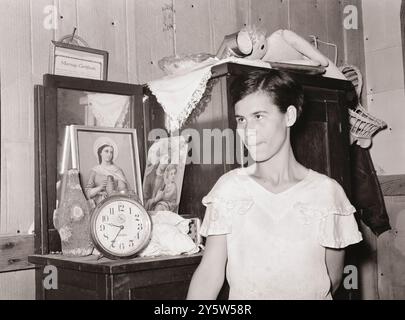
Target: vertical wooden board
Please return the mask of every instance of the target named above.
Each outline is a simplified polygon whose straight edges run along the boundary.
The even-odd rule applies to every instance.
[[[386,19],[385,28],[385,36],[386,46],[391,46],[402,45],[401,32],[400,9],[401,11],[401,0],[394,0],[390,1],[389,5],[386,5],[384,9],[384,15]]]
[[[1,200],[0,233],[15,233],[20,226],[21,220],[32,220],[34,203],[33,186],[33,160],[32,156],[33,140],[33,98],[32,75],[31,28],[30,1],[9,1],[0,1],[0,11],[2,15],[0,22],[0,40],[3,45],[0,46],[1,92],[1,158]],[[11,181],[7,165],[14,164],[13,176],[19,170],[22,174],[17,181]],[[16,149],[10,148],[14,144]]]
[[[2,132],[1,137],[3,141],[9,140],[16,141],[26,140],[32,136],[32,132],[30,124],[32,122],[29,118],[29,110],[32,110],[33,103],[32,84],[32,63],[31,44],[30,3],[27,1],[4,0],[0,2],[0,11],[2,14],[0,21],[0,40],[2,44],[0,48],[1,91],[2,102],[1,117],[2,124],[1,128]]]
[[[112,81],[127,82],[127,43],[126,14],[126,4],[125,0],[82,0],[78,2],[78,34],[86,40],[92,48],[105,50],[109,52],[109,57],[108,80]]]
[[[51,42],[55,37],[55,33],[57,26],[57,20],[54,23],[53,18],[57,19],[57,11],[56,3],[52,0],[30,0],[31,6],[32,46],[31,48],[32,52],[32,66],[33,84],[38,84],[42,83],[42,75],[49,72],[49,50]],[[33,108],[29,109],[30,130],[33,132]],[[32,88],[28,94],[32,95]]]
[[[373,140],[373,144],[378,145],[379,143],[379,147],[372,147],[376,149],[372,153],[373,161],[375,164],[376,171],[383,174],[395,175],[398,174],[403,174],[404,170],[405,148],[402,146],[405,138],[405,134],[393,134],[389,132],[386,132],[386,135],[378,134]]]
[[[365,60],[364,48],[363,25],[362,4],[362,0],[341,0],[343,8],[349,5],[353,5],[357,8],[358,18],[358,29],[347,29],[343,28],[344,46],[345,51],[344,60],[345,63],[350,64],[357,66],[360,70],[365,81],[366,77]],[[366,107],[366,103],[367,99],[366,95],[367,89],[367,84],[364,80],[364,85],[363,89],[362,98],[363,106]]]
[[[363,23],[364,31],[364,36],[368,39],[365,42],[365,51],[369,51],[401,45],[400,12],[401,0],[388,0],[383,1],[373,0],[362,1],[362,8],[364,19]]]
[[[6,224],[7,228],[7,233],[26,232],[34,220],[34,134],[33,84],[38,83],[42,83],[42,78],[43,74],[48,72],[49,60],[49,47],[51,42],[54,38],[56,24],[51,20],[57,17],[53,13],[56,9],[54,0],[30,0],[31,34],[31,40],[30,38],[32,61],[32,82],[24,94],[30,97],[30,104],[27,109],[25,115],[28,119],[29,138],[28,143],[23,142],[18,144],[12,143],[5,148],[5,150],[12,148],[12,152],[8,152],[5,157],[12,156],[13,158],[6,159],[7,167],[7,179],[9,188],[7,198],[7,213],[9,222]]]
[[[233,0],[232,2],[236,7],[236,17],[237,25],[245,26],[250,24],[251,22],[251,0]]]
[[[367,94],[375,94],[392,90],[396,90],[404,88],[404,80],[403,65],[402,46],[394,46],[396,47],[384,48],[384,49],[367,52],[365,54],[367,66],[367,90],[368,88]]]
[[[310,4],[308,0],[289,0],[288,5],[288,11],[289,15],[288,19],[289,29],[295,32],[307,40],[309,40],[308,35],[309,35],[308,30],[308,23],[307,21],[309,13],[309,8]]]
[[[289,29],[288,9],[288,0],[269,0],[265,1],[259,0],[251,0],[251,24],[264,27],[269,35],[274,32],[280,29]]]
[[[225,36],[239,31],[243,27],[247,20],[238,9],[237,4],[234,0],[226,0],[220,1],[210,0],[211,31],[212,31],[211,37],[212,37],[213,48],[212,52],[216,53],[220,46]],[[247,10],[246,15],[249,14]]]
[[[378,255],[379,285],[380,297],[382,299],[405,299],[405,221],[405,196],[386,196],[385,200],[392,230],[380,235],[378,239]]]
[[[210,7],[209,9],[210,0],[184,0],[175,2],[175,12],[176,28],[175,32],[176,44],[176,52],[179,54],[202,53],[210,53],[214,54],[214,50],[212,40],[210,27],[212,20],[210,16]]]
[[[364,31],[364,35],[366,39],[365,44],[365,51],[370,51],[384,48],[385,46],[384,27],[386,22],[384,15],[384,8],[386,5],[386,1],[370,0],[362,1],[362,8],[364,19],[363,23]]]
[[[31,143],[27,142],[6,142],[4,145],[4,155],[2,163],[2,178],[5,182],[6,188],[2,189],[2,213],[0,221],[0,234],[15,234],[27,232],[34,219],[34,166],[33,152],[31,150]]]
[[[290,29],[298,34],[308,41],[311,41],[310,35],[314,35],[323,41],[327,41],[327,33],[326,31],[327,27],[325,14],[326,10],[326,2],[323,0],[289,0],[289,19]],[[328,47],[321,43],[319,43],[318,49],[324,54],[326,55],[328,51]]]
[[[131,82],[144,83],[164,76],[163,72],[158,65],[158,61],[164,57],[174,55],[174,41],[173,22],[174,16],[172,0],[139,1],[135,0],[127,0],[128,32],[128,62],[129,78]]]
[[[327,38],[327,42],[337,44],[337,66],[343,65],[344,61],[344,51],[343,28],[343,8],[340,1],[332,0],[325,0],[325,11]],[[325,52],[328,58],[332,61],[334,61],[335,53],[334,47],[329,47]]]
[[[10,272],[4,273],[0,273],[0,300],[35,300],[35,270],[26,270],[24,271]]]
[[[362,234],[363,238],[363,242],[358,245],[359,250],[359,254],[362,258],[357,257],[359,265],[359,285],[360,295],[362,300],[374,300],[378,299],[378,290],[377,249],[377,238],[372,232],[370,228],[365,225],[362,221],[360,221],[359,228]]]
[[[78,0],[57,0],[58,16],[58,26],[56,30],[55,40],[59,40],[62,37],[69,34],[73,32],[74,27],[77,27],[77,4]]]
[[[140,83],[139,79],[138,60],[139,60],[137,52],[138,45],[138,41],[136,29],[138,20],[136,16],[137,9],[136,6],[139,2],[135,0],[126,0],[126,4],[127,34],[127,66],[128,82],[133,83]]]
[[[376,170],[381,174],[387,175],[392,174],[402,174],[405,170],[405,147],[403,143],[405,136],[405,128],[403,124],[403,120],[405,116],[405,94],[403,89],[382,92],[377,94],[369,95],[369,107],[370,113],[380,119],[384,120],[387,124],[388,128],[376,134],[373,138],[373,146],[370,150]],[[392,153],[395,152],[395,159]]]

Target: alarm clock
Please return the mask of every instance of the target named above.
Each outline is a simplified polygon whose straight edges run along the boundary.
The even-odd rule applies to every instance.
[[[118,194],[109,197],[105,199],[96,206],[91,216],[90,225],[90,234],[94,245],[99,252],[104,256],[111,259],[116,259],[133,258],[143,249],[147,246],[151,238],[152,228],[151,218],[140,202],[132,197],[126,195]]]

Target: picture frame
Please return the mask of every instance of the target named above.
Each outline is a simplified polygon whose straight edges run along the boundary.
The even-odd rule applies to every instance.
[[[106,128],[83,126],[71,125],[69,129],[71,145],[72,167],[79,170],[82,188],[87,198],[92,201],[96,205],[115,192],[135,193],[138,197],[141,204],[143,204],[142,182],[136,129],[112,128]]]
[[[146,210],[153,211],[170,211],[178,214],[185,169],[189,147],[184,136],[180,135],[166,138],[161,138],[154,142],[148,151],[148,155],[145,167],[145,172],[143,182],[144,203]]]
[[[127,97],[129,101],[128,111],[120,123],[115,123],[113,127],[133,129],[137,129],[137,135],[141,175],[144,171],[146,138],[145,132],[149,129],[149,124],[144,120],[150,117],[149,112],[144,107],[142,102],[143,94],[143,86],[132,84],[46,74],[43,77],[43,84],[34,86],[34,94],[35,156],[35,210],[40,213],[35,215],[35,234],[42,235],[35,238],[36,253],[43,254],[60,251],[60,242],[58,233],[53,224],[53,213],[58,203],[60,188],[57,188],[62,178],[62,165],[65,131],[66,127],[72,125],[109,127],[98,121],[86,111],[88,93],[95,94],[99,97],[105,94],[111,97]],[[105,108],[101,104],[99,108]]]
[[[98,80],[107,80],[108,76],[108,68],[109,54],[107,51],[75,45],[67,43],[55,41],[51,41],[50,49],[49,70],[50,74],[83,78]]]

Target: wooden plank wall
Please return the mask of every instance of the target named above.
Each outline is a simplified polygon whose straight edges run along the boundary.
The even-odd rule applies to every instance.
[[[401,195],[397,195],[393,196],[384,196],[390,221],[393,230],[391,230],[378,237],[377,242],[378,281],[379,295],[380,299],[389,300],[393,299],[397,300],[401,300],[405,299],[405,276],[404,272],[405,268],[405,196]]]
[[[403,144],[405,137],[405,129],[403,122],[405,115],[405,87],[403,67],[403,46],[401,36],[401,27],[400,16],[401,0],[363,1],[363,13],[365,17],[364,27],[365,37],[365,60],[367,71],[367,96],[369,109],[371,113],[387,122],[388,128],[374,136],[371,154],[379,175],[393,175],[405,173],[405,148]],[[395,161],[393,161],[392,150],[395,150]]]
[[[369,112],[388,123],[388,128],[374,136],[371,154],[382,186],[388,213],[393,230],[382,235],[375,239],[376,247],[376,273],[378,280],[378,293],[381,299],[404,299],[405,295],[404,267],[405,255],[405,233],[403,221],[405,217],[404,177],[405,169],[405,148],[403,144],[405,137],[405,129],[403,125],[403,121],[405,114],[404,106],[405,102],[403,58],[403,41],[401,37],[401,23],[400,19],[401,5],[401,0],[362,0],[362,11],[364,19],[364,44],[367,88],[366,93]]]
[[[315,34],[322,40],[336,43],[339,47],[339,64],[345,60],[358,63],[362,61],[361,51],[355,45],[362,42],[361,30],[346,37],[342,25],[343,6],[347,4],[360,2],[356,0],[219,0],[20,0],[0,0],[0,42],[1,124],[1,199],[0,236],[13,236],[26,234],[34,218],[34,150],[33,85],[42,82],[42,75],[48,71],[48,54],[50,39],[58,40],[61,36],[71,33],[76,25],[79,34],[93,47],[106,50],[110,52],[109,80],[136,83],[143,83],[163,76],[158,64],[159,59],[173,54],[206,52],[215,53],[225,35],[235,32],[247,24],[262,24],[270,32],[283,28],[290,28],[308,39],[308,34]],[[34,297],[33,286],[26,286],[26,277],[32,277],[32,271],[0,274],[0,297]],[[44,28],[49,19],[45,10],[49,6],[56,7],[57,28]],[[332,59],[332,52],[328,47],[319,47]],[[4,284],[10,281],[14,284],[12,290]]]

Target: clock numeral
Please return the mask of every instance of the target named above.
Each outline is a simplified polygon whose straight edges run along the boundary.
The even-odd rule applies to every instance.
[[[109,221],[109,217],[107,216],[102,216],[102,222],[105,223]]]
[[[100,226],[100,231],[105,231],[105,226],[106,225],[102,224]]]
[[[132,213],[132,209],[133,208],[129,207],[129,212],[130,216]]]
[[[137,230],[139,231],[143,230],[143,225],[141,222],[139,225],[138,223],[138,227]]]
[[[125,248],[125,244],[124,243],[120,243],[119,248],[122,250],[126,249]]]
[[[108,235],[104,234],[103,233],[103,237],[107,239],[108,241],[109,239]]]
[[[118,207],[118,211],[120,212],[124,212],[124,210],[125,206],[123,204],[119,204]]]
[[[109,211],[110,215],[114,215],[114,209],[115,208],[111,207],[109,209],[110,213]]]
[[[111,241],[111,248],[115,248],[115,241]]]
[[[134,241],[135,240],[129,240],[129,247],[134,247],[135,246]]]
[[[137,233],[137,240],[139,240],[140,239],[139,230]]]

